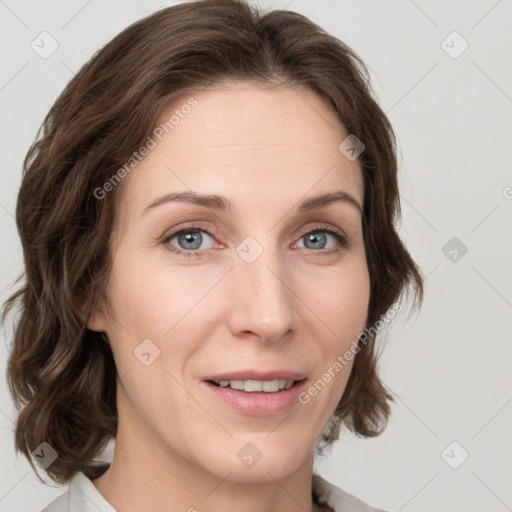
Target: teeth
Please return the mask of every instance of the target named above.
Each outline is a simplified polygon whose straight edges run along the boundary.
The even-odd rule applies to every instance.
[[[248,380],[242,381],[239,380],[223,381],[218,382],[220,387],[230,387],[236,390],[242,390],[246,392],[265,392],[272,393],[277,392],[283,389],[289,389],[294,384],[294,380],[277,379],[269,381]]]

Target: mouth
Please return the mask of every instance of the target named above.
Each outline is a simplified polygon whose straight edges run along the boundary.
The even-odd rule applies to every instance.
[[[223,406],[247,416],[270,416],[279,414],[296,406],[299,402],[298,397],[306,386],[307,377],[302,373],[282,371],[276,372],[269,372],[241,371],[222,375],[210,376],[203,380],[204,389],[210,397]]]
[[[298,383],[305,379],[296,380],[278,379],[272,380],[219,380],[221,381],[209,380],[206,381],[218,387],[224,388],[228,388],[249,393],[259,392],[268,393],[277,393],[283,390],[289,389]]]

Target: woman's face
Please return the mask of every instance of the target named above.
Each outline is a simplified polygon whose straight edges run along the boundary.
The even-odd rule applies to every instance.
[[[112,241],[113,267],[107,290],[109,309],[95,312],[88,327],[108,333],[119,376],[117,387],[119,420],[118,441],[122,438],[140,464],[190,464],[213,475],[238,481],[264,481],[289,475],[308,461],[344,390],[354,361],[338,362],[365,327],[370,291],[362,229],[363,182],[360,165],[344,156],[337,147],[349,135],[323,101],[312,92],[290,88],[265,89],[239,83],[194,94],[196,106],[181,108],[192,95],[187,96],[162,115],[162,124],[178,109],[172,130],[161,139],[153,135],[155,145],[123,180]],[[213,195],[225,198],[198,205],[193,200],[165,200],[175,193]],[[314,202],[312,198],[341,191],[355,201]],[[327,229],[335,231],[348,240],[346,245]],[[231,208],[218,208],[229,201]]]

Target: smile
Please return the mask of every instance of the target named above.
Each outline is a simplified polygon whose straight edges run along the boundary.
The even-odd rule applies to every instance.
[[[234,410],[241,414],[249,416],[270,416],[282,413],[299,404],[298,396],[304,389],[308,380],[305,376],[301,380],[285,379],[259,380],[253,379],[240,380],[236,379],[225,380],[209,379],[203,380],[204,389],[209,396],[229,409]]]
[[[225,388],[228,387],[232,389],[248,392],[256,392],[275,393],[285,389],[291,388],[296,381],[283,379],[275,379],[273,380],[263,380],[265,381],[257,380],[233,380],[211,381],[214,385]]]

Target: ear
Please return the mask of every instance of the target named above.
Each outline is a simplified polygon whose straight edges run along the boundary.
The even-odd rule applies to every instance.
[[[106,331],[108,326],[107,316],[105,313],[105,308],[108,312],[108,306],[105,302],[105,296],[102,292],[95,288],[87,288],[83,287],[77,294],[79,298],[75,307],[78,315],[83,324],[92,331],[102,332]]]
[[[101,304],[101,300],[97,300],[95,304],[90,311],[87,311],[87,308],[84,303],[79,309],[79,316],[82,322],[85,323],[88,329],[99,332],[107,331],[107,322],[105,314],[103,312]]]
[[[107,322],[104,314],[99,307],[95,307],[92,312],[86,324],[88,329],[95,331],[102,332],[107,330]]]

